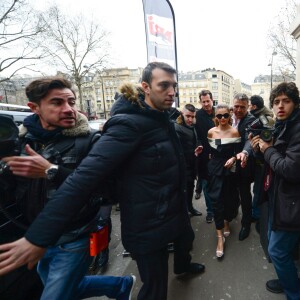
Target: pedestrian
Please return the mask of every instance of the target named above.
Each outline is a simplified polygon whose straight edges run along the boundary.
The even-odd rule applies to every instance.
[[[213,104],[213,97],[211,91],[207,90],[202,90],[199,94],[199,103],[201,104],[202,108],[196,112],[196,122],[195,127],[198,138],[201,142],[203,147],[202,153],[197,157],[197,183],[196,188],[195,199],[200,198],[201,186],[204,195],[207,213],[206,218],[207,223],[213,223],[213,213],[212,209],[211,200],[207,192],[208,176],[207,164],[208,164],[210,156],[210,149],[208,141],[207,136],[208,131],[215,126],[214,119],[215,114]]]
[[[237,159],[241,160],[241,164],[237,163],[238,192],[238,196],[237,203],[240,202],[242,210],[241,229],[239,233],[239,240],[242,241],[248,237],[250,233],[251,226],[252,208],[252,203],[251,184],[254,180],[255,165],[253,156],[251,154],[251,145],[248,139],[248,133],[246,130],[251,122],[252,123],[255,119],[248,111],[249,103],[249,99],[247,95],[243,93],[238,93],[234,96],[233,105],[233,117],[232,115],[233,123],[233,127],[237,129],[241,137],[241,152],[237,154]]]
[[[167,300],[168,268],[168,254],[167,247],[169,242],[174,242],[174,273],[179,274],[187,273],[198,274],[204,272],[205,266],[197,263],[191,263],[190,251],[194,237],[186,204],[186,183],[184,157],[173,123],[169,119],[168,109],[172,107],[177,89],[176,70],[164,63],[154,62],[148,64],[144,70],[141,84],[145,95],[140,95],[132,86],[126,86],[121,90],[122,94],[112,108],[112,116],[105,124],[101,138],[97,141],[89,154],[61,186],[27,231],[24,238],[14,243],[0,246],[0,251],[6,251],[0,255],[0,275],[18,265],[33,263],[42,257],[43,248],[56,242],[64,229],[87,202],[81,195],[89,195],[105,184],[105,179],[115,171],[116,177],[115,191],[120,202],[122,243],[136,261],[143,284],[138,296],[138,300]],[[46,225],[49,216],[56,217],[51,227]],[[43,241],[37,244],[38,236],[43,236]]]
[[[46,207],[52,200],[57,189],[62,185],[92,147],[92,137],[95,138],[90,129],[86,117],[78,112],[76,108],[76,97],[69,81],[58,77],[51,77],[35,80],[26,87],[26,95],[29,100],[28,105],[34,114],[26,118],[20,129],[21,155],[2,158],[2,164],[5,171],[1,176],[3,180],[13,178],[13,187],[12,192],[23,216],[25,225],[36,224],[40,216],[44,216],[44,228],[51,228],[58,221],[60,214],[65,214],[69,207],[54,204],[55,213],[48,215]],[[37,270],[44,286],[41,299],[79,299],[94,296],[106,296],[120,300],[129,299],[135,280],[133,276],[116,277],[110,276],[85,276],[93,259],[89,254],[89,239],[90,233],[96,231],[101,194],[91,194],[87,192],[78,194],[83,202],[81,209],[76,211],[65,227],[64,225],[53,240],[49,241],[47,235],[29,230],[24,238],[10,244],[1,246],[0,268],[4,274],[20,266],[19,262],[28,258],[25,249],[20,251],[18,255],[10,255],[9,245],[16,247],[23,242],[28,243],[38,254],[39,259],[27,259],[29,269],[39,260]]]
[[[300,187],[300,179],[299,175],[300,161],[300,128],[299,91],[294,82],[282,82],[272,89],[270,96],[270,104],[276,117],[275,128],[272,141],[266,141],[262,138],[258,136],[252,138],[252,144],[253,148],[258,148],[263,155],[266,163],[265,168],[263,186],[261,193],[263,199],[268,199],[269,203],[269,222],[270,226],[268,251],[272,262],[275,268],[279,280],[269,280],[266,284],[267,289],[272,292],[277,293],[284,291],[288,300],[300,300],[300,281],[295,263],[294,264],[293,250],[299,245],[300,237],[300,203],[299,199]]]
[[[211,149],[211,158],[208,164],[208,170],[209,178],[207,191],[212,202],[217,239],[216,257],[221,260],[224,256],[224,249],[225,237],[230,236],[230,229],[229,224],[236,215],[236,204],[232,195],[232,191],[236,189],[236,182],[237,180],[235,175],[236,167],[236,155],[239,149],[241,139],[238,131],[231,126],[231,119],[229,106],[225,104],[218,104],[215,110],[215,117],[216,127],[211,128],[208,132],[208,139]]]
[[[187,186],[187,204],[189,213],[193,216],[200,216],[203,214],[194,208],[193,204],[194,184],[196,177],[196,158],[202,151],[203,147],[198,139],[194,126],[195,121],[196,109],[192,104],[186,104],[182,110],[178,118],[176,119],[175,128],[176,131],[182,146],[185,159],[186,166]]]

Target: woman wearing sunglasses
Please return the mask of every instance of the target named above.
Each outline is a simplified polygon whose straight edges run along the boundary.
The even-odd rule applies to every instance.
[[[221,260],[224,256],[224,249],[225,237],[229,237],[230,233],[229,223],[236,215],[236,205],[233,200],[235,197],[231,194],[236,191],[235,184],[235,172],[236,154],[240,145],[241,139],[238,131],[231,126],[231,118],[229,106],[225,104],[220,104],[216,107],[215,114],[215,121],[216,127],[211,128],[208,132],[208,139],[211,149],[211,158],[208,164],[209,179],[208,186],[208,193],[211,198],[217,235],[217,242],[216,257]]]

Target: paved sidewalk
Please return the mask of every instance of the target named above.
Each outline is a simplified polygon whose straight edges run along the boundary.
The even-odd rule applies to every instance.
[[[206,272],[198,276],[181,278],[181,280],[173,274],[173,255],[170,253],[169,264],[169,277],[168,300],[206,300],[210,299],[219,300],[223,300],[227,299],[234,300],[285,300],[284,294],[275,294],[268,292],[265,288],[265,282],[270,279],[276,278],[275,272],[273,266],[267,260],[260,244],[258,235],[253,224],[250,235],[245,241],[238,241],[238,235],[240,228],[240,214],[236,219],[231,222],[231,235],[226,239],[225,248],[225,255],[223,261],[218,261],[215,256],[216,238],[214,223],[208,224],[205,221],[205,206],[203,198],[194,201],[195,207],[204,213],[202,217],[193,217],[191,220],[196,236],[192,253],[193,261],[202,263],[206,265]],[[119,213],[113,209],[113,220],[114,228],[112,241],[110,245],[110,262],[105,274],[112,275],[133,274],[137,276],[137,283],[134,290],[133,299],[135,299],[140,288],[141,284],[135,262],[129,257],[122,258],[123,247],[120,241],[119,218]],[[102,300],[107,299],[105,296],[92,299]]]

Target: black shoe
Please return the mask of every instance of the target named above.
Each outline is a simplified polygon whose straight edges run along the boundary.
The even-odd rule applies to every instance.
[[[174,273],[178,275],[191,274],[200,274],[204,272],[205,270],[205,266],[199,263],[190,263],[190,264],[187,270],[185,271],[179,271],[179,272],[175,270],[174,269]]]
[[[248,237],[250,233],[250,227],[242,227],[239,233],[239,240],[242,241]]]
[[[212,223],[214,220],[213,216],[211,214],[207,214],[206,218],[206,222],[208,223]]]
[[[107,249],[109,248],[105,249],[96,256],[95,261],[95,267],[100,269],[105,267],[107,265],[109,258],[109,249]]]
[[[274,280],[270,280],[266,282],[266,289],[271,292],[274,293],[278,293],[276,294],[282,293],[284,292],[281,284],[279,280],[280,279],[272,279]]]
[[[196,201],[197,200],[200,199],[201,195],[201,193],[197,193],[196,191],[195,196]]]
[[[168,253],[173,253],[174,251],[174,243],[168,243],[167,249]]]
[[[189,213],[193,216],[200,216],[203,214],[201,212],[192,207],[189,211]]]
[[[199,263],[190,263],[189,267],[187,271],[188,273],[193,274],[199,274],[204,272],[205,270],[205,266]]]

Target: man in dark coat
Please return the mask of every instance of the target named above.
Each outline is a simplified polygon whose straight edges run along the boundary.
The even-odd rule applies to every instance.
[[[168,266],[168,243],[174,242],[174,273],[181,274],[186,272],[199,274],[203,272],[205,267],[201,264],[191,263],[190,252],[194,236],[191,226],[186,204],[186,183],[184,158],[180,144],[174,128],[174,123],[169,120],[168,110],[173,104],[177,88],[176,71],[165,63],[154,62],[148,64],[144,70],[141,83],[144,93],[144,97],[140,97],[135,89],[127,85],[121,90],[122,94],[112,109],[113,116],[106,123],[103,130],[103,134],[88,155],[74,172],[63,184],[31,226],[23,239],[11,244],[0,246],[0,251],[8,251],[0,255],[0,274],[15,267],[16,264],[35,263],[40,257],[36,250],[52,244],[59,238],[60,234],[72,219],[85,204],[85,198],[81,195],[90,195],[103,185],[105,179],[113,173],[116,175],[115,190],[120,201],[122,242],[126,250],[130,252],[132,257],[136,260],[143,285],[137,299],[167,300]],[[52,221],[51,226],[47,226],[50,217]],[[17,263],[11,260],[17,257]]]
[[[212,93],[208,90],[202,90],[199,94],[199,101],[202,106],[202,108],[196,112],[196,122],[195,127],[198,137],[201,142],[203,147],[203,151],[197,158],[197,172],[198,177],[196,189],[196,193],[195,198],[200,198],[200,185],[202,188],[205,200],[207,213],[206,220],[207,223],[213,223],[213,214],[211,200],[207,192],[208,175],[208,171],[207,166],[209,160],[210,154],[210,147],[208,141],[207,135],[209,130],[215,126],[214,119],[214,113],[213,100]]]
[[[273,140],[267,142],[257,136],[252,139],[252,147],[258,147],[262,154],[263,153],[266,164],[265,174],[261,193],[263,198],[269,199],[269,220],[270,226],[268,251],[279,280],[271,280],[267,282],[266,286],[268,290],[278,293],[281,286],[289,300],[293,300],[300,299],[300,281],[293,257],[293,251],[300,241],[300,178],[299,174],[300,164],[300,128],[299,91],[294,82],[283,82],[277,86],[271,91],[270,98],[270,105],[273,109],[276,119],[274,136]]]
[[[192,104],[186,104],[182,110],[181,113],[177,119],[175,125],[175,129],[176,131],[182,146],[185,159],[186,166],[187,186],[187,204],[189,212],[192,216],[200,216],[203,214],[194,208],[193,203],[194,184],[196,177],[196,157],[202,152],[203,146],[198,145],[199,143],[196,132],[194,126],[195,121],[196,109]]]
[[[241,229],[239,235],[239,240],[243,240],[247,238],[250,234],[252,211],[252,204],[251,183],[253,182],[254,174],[254,160],[252,155],[248,155],[251,153],[251,147],[250,143],[248,139],[248,133],[246,130],[250,123],[256,119],[248,112],[248,102],[249,100],[247,94],[239,93],[234,96],[233,107],[233,127],[237,128],[241,137],[241,153],[237,155],[237,159],[241,159],[241,164],[238,164],[237,172],[238,182],[238,190],[237,209],[238,207],[238,201],[240,200],[242,211]]]

